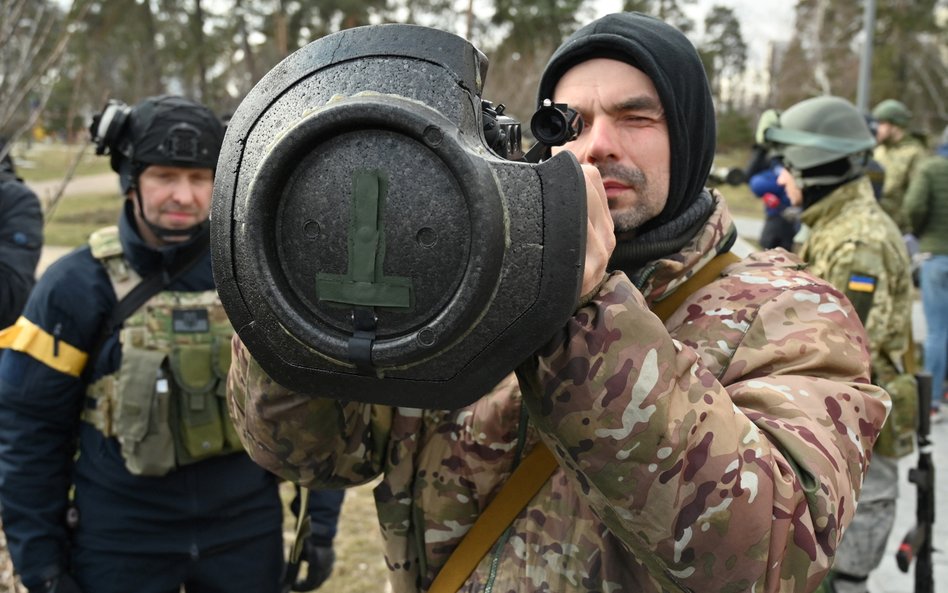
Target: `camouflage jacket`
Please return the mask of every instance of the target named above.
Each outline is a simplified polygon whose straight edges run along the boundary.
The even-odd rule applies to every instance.
[[[909,232],[909,225],[901,210],[904,197],[918,164],[928,156],[928,152],[919,140],[913,136],[907,134],[898,142],[891,145],[881,144],[877,146],[874,152],[874,157],[884,168],[884,182],[880,203],[887,214],[895,221],[902,232]]]
[[[873,374],[876,382],[883,385],[892,380],[900,371],[902,361],[907,349],[911,325],[912,293],[909,256],[899,230],[876,202],[867,179],[860,179],[841,187],[803,212],[802,219],[810,228],[810,232],[800,251],[800,256],[808,263],[809,271],[844,291],[863,320],[869,337]]]
[[[399,409],[310,397],[290,392],[268,378],[236,338],[229,385],[232,413],[250,455],[271,471],[308,485],[351,486],[383,476],[374,491],[393,591],[400,593],[425,591],[482,510],[494,498],[520,456],[543,439],[561,465],[463,585],[461,592],[510,592],[812,591],[826,572],[843,527],[851,518],[873,440],[886,416],[887,394],[870,384],[865,332],[843,294],[801,269],[800,261],[783,251],[762,253],[724,269],[723,277],[697,291],[663,324],[649,309],[649,302],[671,291],[711,258],[733,225],[722,202],[701,232],[679,253],[657,262],[642,293],[621,273],[611,274],[600,290],[545,347],[517,370],[524,392],[512,376],[472,405],[454,411]]]

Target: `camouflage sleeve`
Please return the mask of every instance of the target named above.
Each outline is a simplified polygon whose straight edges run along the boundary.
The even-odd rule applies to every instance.
[[[232,419],[246,450],[253,460],[266,469],[286,479],[307,487],[329,489],[348,487],[368,482],[380,474],[387,434],[382,434],[374,421],[381,411],[379,406],[350,402],[344,403],[331,399],[297,393],[284,388],[270,378],[252,357],[236,334],[233,339],[232,363],[227,382],[228,403]]]
[[[907,273],[910,264],[906,255],[900,255],[897,250],[902,246],[891,246],[881,241],[872,244],[850,241],[838,246],[828,258],[825,264],[826,273],[822,275],[828,282],[842,291],[852,303],[864,325],[868,336],[873,376],[877,384],[884,385],[895,377],[900,372],[892,358],[900,359],[906,348],[908,337],[907,331],[911,322],[911,295]]]
[[[669,327],[692,325],[704,344],[686,344],[674,338],[623,274],[615,274],[596,297],[538,354],[533,371],[520,370],[531,418],[585,499],[656,580],[675,590],[712,591],[813,591],[828,569],[843,527],[851,518],[870,450],[886,415],[887,395],[869,383],[863,331],[839,292],[821,283],[776,278],[765,287],[743,285],[743,292],[772,290],[773,295],[742,307],[740,293],[707,294],[698,305],[683,307],[669,320]],[[718,357],[714,373],[704,362]]]

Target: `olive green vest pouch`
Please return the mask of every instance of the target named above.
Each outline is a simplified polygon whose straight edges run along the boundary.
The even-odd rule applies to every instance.
[[[123,351],[123,363],[118,375],[117,391],[123,395],[115,403],[112,428],[121,445],[121,451],[127,468],[133,475],[162,476],[175,467],[174,439],[169,427],[170,397],[167,380],[158,376],[166,357],[164,352],[126,347]]]
[[[180,391],[177,401],[179,421],[177,426],[181,445],[178,452],[179,464],[183,465],[221,453],[224,448],[225,437],[221,409],[216,392],[218,378],[212,366],[212,344],[199,344],[177,345],[170,356],[171,369],[176,384]]]
[[[914,376],[908,373],[902,373],[883,387],[890,395],[892,403],[892,408],[888,418],[882,428],[874,447],[876,453],[889,457],[898,458],[910,454],[914,451],[915,435],[918,419],[918,391],[917,382]]]

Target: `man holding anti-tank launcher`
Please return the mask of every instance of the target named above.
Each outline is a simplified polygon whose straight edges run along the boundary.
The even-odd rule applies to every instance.
[[[783,251],[735,257],[736,227],[719,193],[704,189],[714,153],[714,109],[700,58],[684,34],[654,18],[629,12],[604,17],[577,31],[555,52],[542,76],[538,98],[574,108],[585,120],[581,131],[540,165],[502,162],[484,149],[479,130],[483,56],[452,35],[397,25],[350,30],[325,38],[293,54],[250,93],[231,121],[222,159],[235,165],[215,186],[214,270],[225,306],[238,331],[227,389],[238,432],[254,459],[272,471],[313,487],[358,485],[380,477],[375,494],[392,589],[399,591],[812,591],[828,571],[843,529],[851,520],[873,443],[886,416],[888,395],[872,384],[864,329],[844,293],[803,270],[801,261]]]

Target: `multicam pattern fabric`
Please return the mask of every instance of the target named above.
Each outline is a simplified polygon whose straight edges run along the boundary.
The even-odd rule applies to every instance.
[[[450,554],[510,474],[521,449],[528,451],[542,438],[561,465],[460,591],[523,592],[812,591],[827,571],[844,527],[852,516],[869,453],[888,406],[886,393],[871,384],[865,332],[843,293],[802,270],[799,260],[783,251],[767,252],[726,268],[721,278],[693,294],[664,325],[647,307],[711,257],[733,225],[722,203],[702,231],[680,254],[655,263],[642,295],[622,272],[612,274],[602,288],[543,349],[517,369],[521,385],[511,376],[473,405],[454,411],[394,409],[290,393],[264,374],[237,338],[229,383],[231,410],[247,449],[256,462],[289,479],[323,487],[346,487],[384,476],[374,492],[394,592],[426,591]]]
[[[881,144],[874,150],[874,158],[884,167],[884,180],[882,196],[880,202],[884,210],[895,221],[902,232],[909,232],[910,228],[908,222],[901,209],[905,194],[914,175],[916,169],[922,160],[928,156],[928,152],[919,140],[913,136],[907,135],[901,140],[891,145]]]
[[[908,347],[911,324],[912,292],[909,257],[899,230],[876,203],[868,180],[862,179],[845,185],[803,212],[802,220],[810,227],[810,232],[799,253],[808,264],[808,270],[846,292],[854,277],[871,279],[870,293],[852,294],[854,303],[864,294],[871,300],[865,321],[872,359],[872,367],[876,382],[883,385],[894,379],[901,370],[901,363]]]

